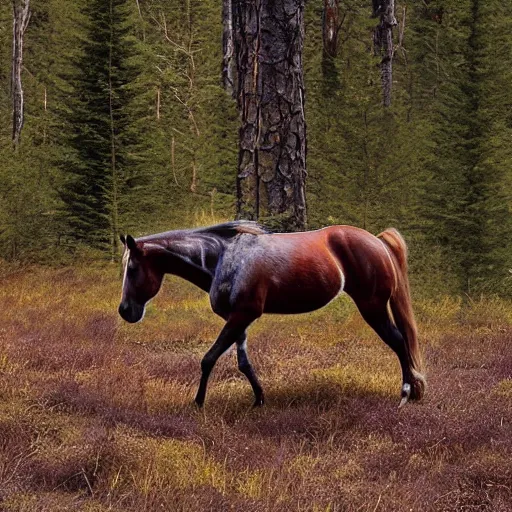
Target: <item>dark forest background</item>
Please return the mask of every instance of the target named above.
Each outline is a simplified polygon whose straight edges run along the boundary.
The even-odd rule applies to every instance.
[[[223,88],[221,78],[222,46],[221,0],[30,0],[31,16],[24,34],[23,79],[25,118],[19,143],[13,145],[11,84],[13,5],[9,1],[0,3],[0,259],[9,262],[67,264],[87,258],[117,258],[117,233],[143,234],[226,220],[235,217],[239,118],[236,102]],[[379,62],[371,37],[376,23],[370,2],[340,1],[340,26],[336,57],[327,56],[322,43],[322,1],[307,0],[305,12],[304,74],[306,95],[308,229],[343,223],[359,226],[375,233],[390,225],[399,228],[409,243],[415,289],[428,294],[511,294],[512,94],[512,11],[506,2],[476,0],[400,1],[395,4],[393,96],[391,107],[383,108]]]

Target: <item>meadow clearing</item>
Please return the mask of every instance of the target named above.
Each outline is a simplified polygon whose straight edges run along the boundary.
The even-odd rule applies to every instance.
[[[61,269],[33,268],[4,272],[0,283],[0,510],[9,512],[242,510],[247,511],[512,511],[512,304],[499,300],[415,299],[415,305],[428,380],[426,399],[397,411],[401,381],[397,358],[364,323],[348,298],[344,296],[320,311],[306,316],[264,316],[249,330],[249,353],[266,392],[266,406],[253,410],[250,385],[237,370],[234,351],[223,356],[213,372],[205,407],[201,412],[192,403],[199,378],[201,357],[215,338],[223,323],[210,310],[207,295],[189,284],[169,276],[141,324],[127,325],[116,314],[122,281],[118,266]]]

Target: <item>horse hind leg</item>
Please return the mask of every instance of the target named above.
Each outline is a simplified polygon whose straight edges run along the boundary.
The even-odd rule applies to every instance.
[[[254,407],[258,407],[264,405],[264,395],[263,390],[256,375],[248,357],[246,345],[247,343],[247,337],[245,333],[237,342],[237,357],[239,370],[245,375],[252,387],[255,397]]]
[[[403,383],[402,386],[400,408],[410,399],[417,400],[423,396],[425,385],[424,377],[414,369],[406,342],[403,335],[393,322],[390,316],[385,303],[365,302],[356,303],[364,319],[387,345],[394,351],[398,358],[401,366]]]

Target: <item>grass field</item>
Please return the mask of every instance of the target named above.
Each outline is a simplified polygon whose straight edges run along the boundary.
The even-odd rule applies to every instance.
[[[425,401],[398,410],[400,378],[399,364],[392,352],[368,329],[348,299],[344,298],[311,315],[263,317],[249,332],[249,351],[266,393],[266,406],[252,410],[252,393],[246,380],[236,369],[235,353],[227,353],[214,370],[204,411],[199,411],[191,404],[198,384],[200,360],[223,324],[209,309],[207,295],[176,278],[167,278],[162,292],[152,303],[142,324],[123,324],[116,311],[120,294],[120,271],[114,266],[106,269],[26,269],[0,278],[0,510],[12,512],[103,511],[199,511],[203,510],[284,511],[512,511],[512,305],[498,300],[475,301],[465,305],[451,298],[415,302],[429,385]]]

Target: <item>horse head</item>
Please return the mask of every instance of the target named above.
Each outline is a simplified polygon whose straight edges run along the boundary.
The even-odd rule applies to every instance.
[[[162,282],[164,273],[159,268],[157,256],[164,249],[157,246],[152,248],[153,244],[144,244],[140,242],[136,242],[132,236],[128,235],[125,237],[121,235],[120,239],[126,249],[123,256],[124,274],[122,292],[122,296],[118,311],[121,317],[126,321],[132,323],[139,322],[144,316],[146,304],[158,293]]]

